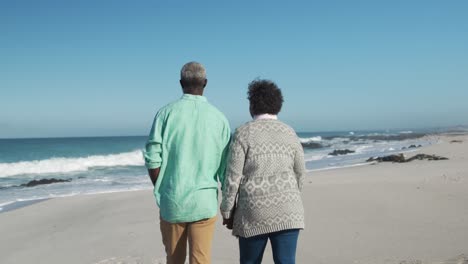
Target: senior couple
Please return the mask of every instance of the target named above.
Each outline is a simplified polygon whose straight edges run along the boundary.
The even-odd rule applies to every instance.
[[[161,108],[156,114],[144,153],[145,161],[154,189],[154,194],[160,210],[160,228],[168,264],[184,264],[189,244],[189,263],[211,263],[211,248],[218,207],[218,182],[221,183],[222,192],[221,213],[224,223],[238,239],[241,264],[261,263],[266,243],[270,240],[274,263],[295,263],[296,247],[300,228],[304,229],[304,212],[300,194],[305,170],[302,146],[294,130],[276,118],[282,107],[283,99],[281,91],[276,84],[268,80],[253,80],[248,87],[248,96],[252,120],[239,127],[232,136],[228,122],[224,115],[206,100],[203,94],[207,81],[205,68],[197,62],[190,62],[182,66],[180,84],[184,93],[180,99]]]

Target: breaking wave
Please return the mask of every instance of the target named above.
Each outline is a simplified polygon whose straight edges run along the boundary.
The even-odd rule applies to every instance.
[[[0,177],[8,177],[17,175],[28,174],[60,173],[76,172],[81,171],[86,171],[94,167],[104,167],[127,166],[143,166],[144,162],[142,154],[140,150],[133,151],[116,154],[102,155],[95,155],[86,157],[70,158],[57,157],[43,160],[25,161],[10,163],[0,163]]]

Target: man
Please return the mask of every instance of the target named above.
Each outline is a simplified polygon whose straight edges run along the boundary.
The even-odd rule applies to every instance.
[[[189,263],[211,263],[211,247],[218,206],[218,181],[224,182],[225,161],[231,134],[229,125],[224,115],[207,101],[203,94],[207,82],[205,68],[198,62],[189,62],[182,67],[180,83],[184,94],[181,99],[162,108],[156,114],[146,147],[144,155],[146,165],[152,182],[157,203],[160,208],[160,227],[167,256],[167,264],[185,264],[187,240],[189,243]]]

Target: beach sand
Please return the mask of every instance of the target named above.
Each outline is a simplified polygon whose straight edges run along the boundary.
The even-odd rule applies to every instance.
[[[468,135],[441,135],[437,144],[405,154],[409,156],[418,153],[433,154],[448,157],[449,160],[433,161],[419,160],[408,163],[381,163],[356,167],[310,172],[303,190],[303,197],[306,213],[306,229],[300,233],[296,263],[383,263],[387,264],[468,263]],[[165,263],[165,255],[160,235],[158,212],[151,190],[80,196],[52,199],[0,214],[0,264],[19,263]],[[213,245],[213,263],[238,263],[238,250],[237,241],[218,219]],[[264,256],[264,263],[273,263],[269,245]],[[449,143],[453,140],[462,140],[462,143]]]

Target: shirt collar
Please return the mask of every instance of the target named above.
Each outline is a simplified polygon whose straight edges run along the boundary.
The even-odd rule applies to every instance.
[[[277,115],[267,114],[259,114],[261,115],[256,115],[252,118],[255,120],[270,119],[275,120],[279,119],[277,117]]]
[[[181,98],[182,99],[193,100],[198,101],[207,102],[207,101],[206,97],[200,95],[184,94],[183,95]]]

